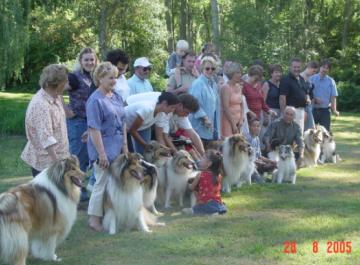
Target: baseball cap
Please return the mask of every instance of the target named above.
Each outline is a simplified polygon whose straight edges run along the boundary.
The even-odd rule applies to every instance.
[[[139,57],[141,58],[137,58],[134,63],[134,67],[142,66],[143,67],[147,67],[153,65],[149,62],[148,58],[144,57]]]

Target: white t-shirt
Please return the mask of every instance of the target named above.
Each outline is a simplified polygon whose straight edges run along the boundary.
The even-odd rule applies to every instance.
[[[166,115],[167,114],[163,113],[165,115],[162,115],[156,125],[157,126],[163,129],[163,132],[167,134],[176,132],[178,130],[177,129],[181,128],[186,130],[188,129],[192,129],[192,126],[188,118],[189,117],[180,117],[175,114],[170,113]]]
[[[126,119],[126,125],[129,130],[137,117],[139,116],[143,119],[143,123],[139,129],[137,130],[142,130],[146,129],[150,127],[154,124],[157,124],[159,119],[161,118],[163,113],[158,113],[154,118],[154,113],[156,102],[146,101],[142,101],[140,102],[134,103],[125,107]]]
[[[126,100],[126,103],[129,105],[139,102],[143,101],[154,102],[156,103],[158,100],[158,98],[161,94],[161,92],[143,92],[145,93],[141,93],[128,96]]]
[[[122,74],[116,81],[115,87],[115,91],[119,94],[120,94],[124,102],[129,97],[130,93],[130,87],[129,87],[126,79],[124,75]]]

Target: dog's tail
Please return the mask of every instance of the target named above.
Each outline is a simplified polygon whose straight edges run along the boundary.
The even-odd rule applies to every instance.
[[[23,225],[24,217],[21,213],[21,209],[18,209],[18,199],[14,194],[10,193],[5,193],[0,196],[0,256],[4,259],[5,263],[14,264],[25,264],[26,257],[28,253],[28,234]]]

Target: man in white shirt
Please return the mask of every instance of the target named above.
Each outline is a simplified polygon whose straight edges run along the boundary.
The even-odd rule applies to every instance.
[[[159,113],[156,118],[155,127],[155,137],[157,141],[167,146],[173,151],[177,150],[171,139],[170,134],[181,136],[181,138],[188,138],[191,142],[192,148],[188,149],[195,159],[199,156],[204,154],[204,148],[200,137],[192,127],[188,117],[189,114],[198,110],[199,106],[197,99],[189,94],[183,94],[178,96],[178,98],[181,104],[177,105],[173,113],[166,114],[164,113]],[[144,105],[150,105],[157,101],[161,93],[159,92],[149,92],[128,97],[126,102],[130,106],[136,104],[137,106]],[[193,148],[194,152],[191,151]]]
[[[106,56],[106,61],[110,61],[113,65],[117,67],[119,74],[118,78],[117,78],[115,86],[115,91],[119,94],[120,94],[123,100],[125,101],[127,97],[128,97],[130,92],[130,88],[128,85],[125,75],[128,69],[129,59],[128,55],[123,51],[120,49],[116,49],[109,51]]]

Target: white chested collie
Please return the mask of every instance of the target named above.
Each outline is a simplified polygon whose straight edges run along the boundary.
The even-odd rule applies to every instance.
[[[193,170],[194,166],[194,162],[191,156],[187,151],[183,150],[178,150],[174,155],[159,171],[159,189],[165,189],[165,201],[164,205],[166,209],[170,207],[170,201],[173,193],[177,194],[179,201],[179,206],[183,206],[183,199],[188,186],[188,180],[194,176],[194,172]]]
[[[304,132],[304,146],[305,144],[304,153],[304,162],[305,166],[310,167],[317,166],[317,162],[320,156],[321,150],[321,145],[323,138],[322,132],[321,129],[317,128],[315,129],[308,129],[308,130]]]
[[[223,162],[224,176],[222,180],[222,188],[224,192],[231,193],[231,185],[237,185],[241,181],[242,175],[246,177],[248,183],[251,184],[251,174],[250,177],[245,175],[249,170],[247,165],[250,163],[249,150],[249,145],[245,138],[242,134],[236,134],[226,138],[224,142],[222,147],[223,157]]]
[[[114,234],[119,230],[138,229],[145,232],[151,232],[148,225],[165,225],[162,223],[157,223],[155,217],[144,207],[143,198],[143,188],[141,183],[144,179],[144,169],[141,163],[141,156],[137,154],[128,153],[130,154],[122,154],[114,160],[110,166],[110,177],[106,187],[105,193],[103,226],[110,234]]]
[[[283,182],[283,181],[290,182],[295,185],[296,179],[296,166],[295,157],[292,149],[290,145],[280,145],[278,151],[279,156],[279,160],[277,164],[277,170],[273,171],[272,182],[275,183],[275,182],[279,184]]]
[[[155,165],[142,160],[141,165],[145,168],[144,175],[144,179],[142,183],[143,191],[143,199],[144,207],[151,211],[152,213],[156,214],[160,214],[157,210],[155,206],[155,201],[157,196],[158,180],[158,169]]]
[[[81,182],[80,178],[84,177],[84,173],[79,168],[79,163],[75,155],[71,157],[54,162],[49,168],[44,170],[29,183],[21,185],[6,192],[0,195],[0,253],[5,262],[14,265],[25,265],[30,246],[32,256],[45,260],[51,260],[55,261],[60,260],[55,253],[56,248],[66,237],[69,233],[76,219],[77,209],[77,205],[79,201]]]
[[[323,140],[321,144],[321,154],[319,160],[320,163],[324,164],[325,162],[336,163],[337,163],[338,157],[336,153],[336,144],[333,136],[331,132],[327,131],[327,129],[323,126],[318,125],[320,126],[317,127],[322,130]]]

